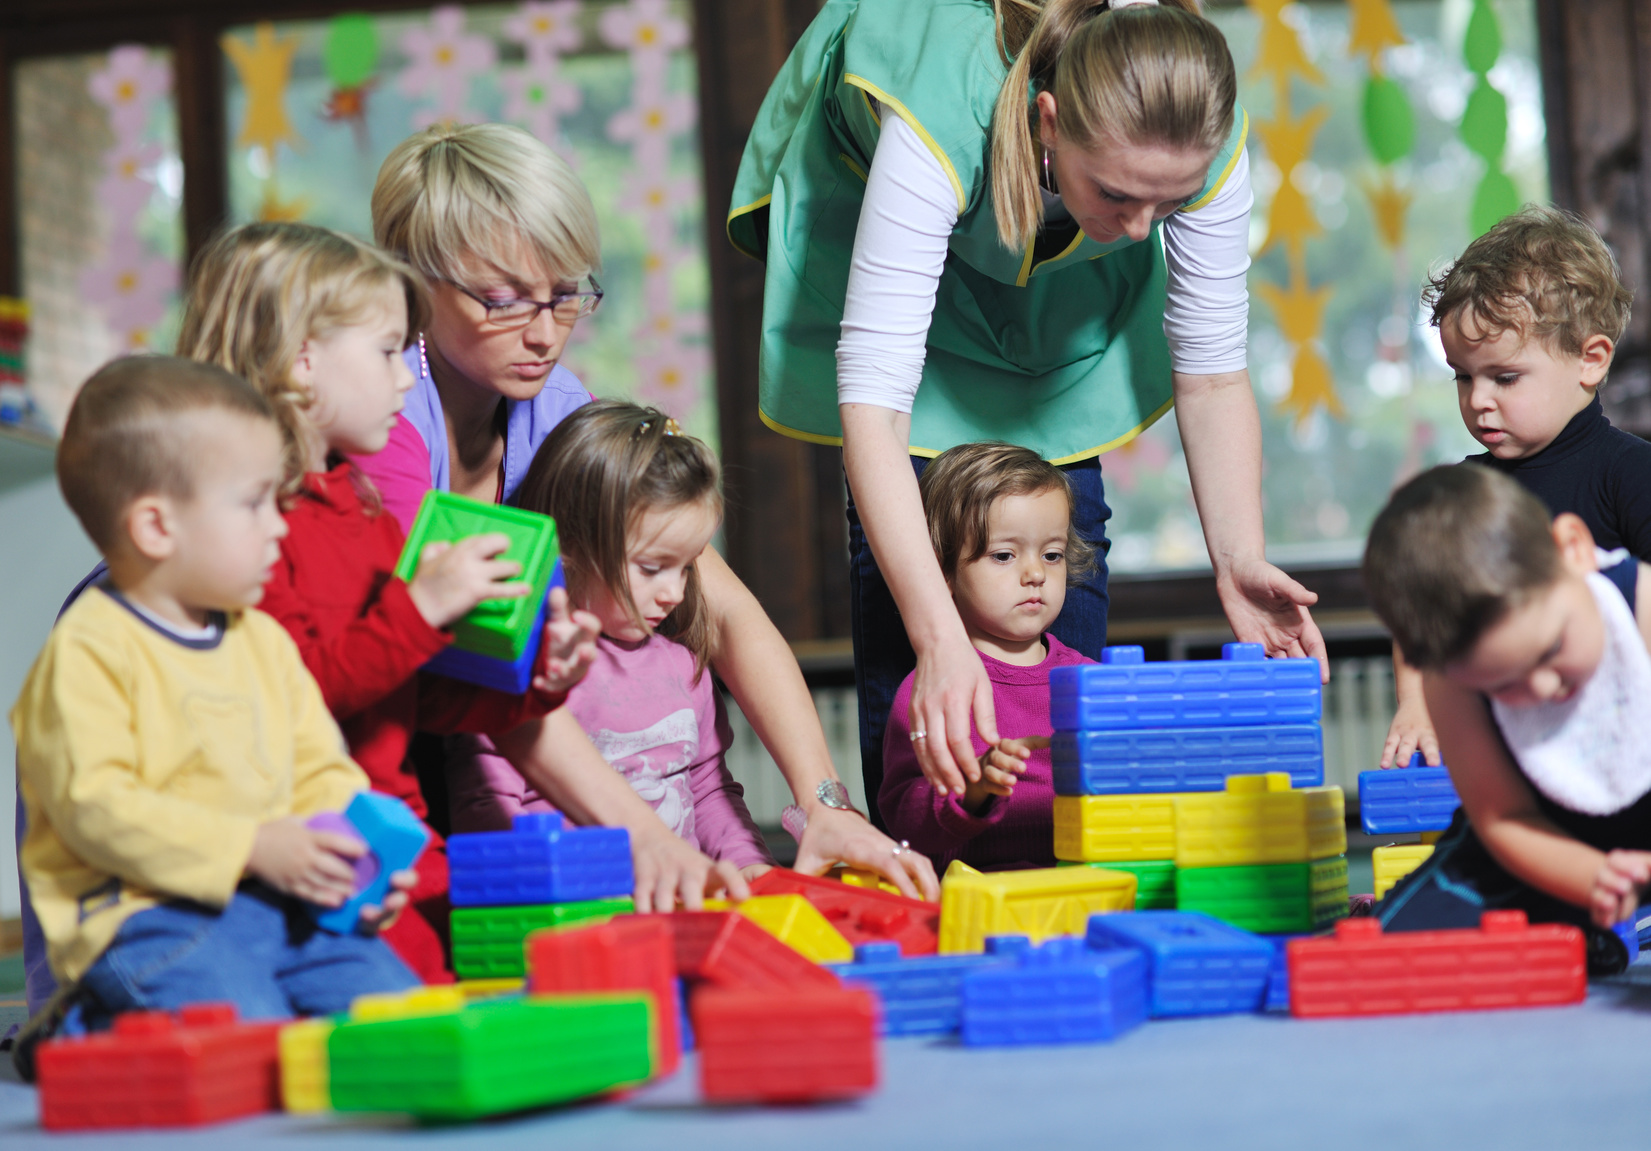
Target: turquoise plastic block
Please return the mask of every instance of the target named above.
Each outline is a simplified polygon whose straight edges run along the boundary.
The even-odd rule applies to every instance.
[[[374,792],[359,792],[353,798],[341,817],[328,813],[312,818],[311,825],[320,829],[356,835],[366,843],[370,852],[355,862],[357,888],[355,894],[341,906],[332,910],[309,904],[310,911],[321,928],[344,935],[355,930],[363,905],[382,905],[388,893],[391,873],[411,868],[425,849],[430,834],[416,814],[396,797]]]

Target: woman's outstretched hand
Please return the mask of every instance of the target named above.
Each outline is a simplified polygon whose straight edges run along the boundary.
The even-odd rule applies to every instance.
[[[998,741],[992,686],[978,654],[960,627],[955,635],[919,653],[909,710],[911,743],[924,777],[938,790],[962,796],[968,784],[980,781],[980,768],[971,739],[971,722],[983,741],[994,746]]]
[[[856,812],[816,804],[808,815],[794,868],[799,872],[818,875],[841,863],[880,874],[908,897],[934,901],[939,899],[939,884],[930,860],[915,849],[900,846]]]
[[[1308,610],[1319,597],[1279,568],[1261,559],[1234,562],[1216,577],[1217,592],[1232,630],[1240,642],[1263,644],[1269,657],[1304,657],[1317,659],[1321,666],[1321,682],[1329,682],[1328,663],[1324,641]]]

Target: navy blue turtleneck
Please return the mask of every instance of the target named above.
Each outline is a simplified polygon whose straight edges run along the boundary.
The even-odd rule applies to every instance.
[[[1611,426],[1597,395],[1588,406],[1574,416],[1555,440],[1540,452],[1521,460],[1500,460],[1488,453],[1468,457],[1469,462],[1481,463],[1508,474],[1544,501],[1553,514],[1568,512],[1578,515],[1589,526],[1597,545],[1605,549],[1626,548],[1636,559],[1651,562],[1651,443]]]

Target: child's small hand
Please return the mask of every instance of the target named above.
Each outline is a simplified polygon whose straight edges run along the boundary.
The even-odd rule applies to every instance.
[[[354,893],[355,873],[350,861],[364,854],[367,849],[361,841],[350,836],[309,828],[302,817],[293,816],[260,825],[245,871],[285,894],[326,907],[339,907]]]
[[[1593,922],[1601,928],[1608,929],[1633,917],[1638,907],[1641,889],[1651,883],[1651,851],[1613,850],[1606,855],[1595,878],[1590,898],[1590,910]]]
[[[360,915],[361,927],[375,933],[391,928],[410,902],[410,894],[418,882],[418,874],[410,869],[392,872],[390,879],[391,888],[382,905],[367,904],[362,906]]]
[[[522,573],[517,562],[492,558],[508,550],[510,541],[503,533],[486,533],[451,543],[433,543],[423,550],[417,571],[409,586],[409,593],[420,613],[433,628],[447,628],[485,600],[523,597],[530,590],[525,583],[506,583]]]
[[[1408,700],[1401,699],[1387,735],[1379,764],[1379,769],[1402,768],[1408,765],[1414,753],[1421,752],[1428,766],[1439,766],[1441,758],[1437,737],[1423,699],[1417,698]]]
[[[740,876],[748,883],[758,878],[772,869],[772,864],[758,863],[745,866],[739,869]]]
[[[964,808],[972,813],[980,810],[991,795],[1007,797],[1011,794],[1019,776],[1026,772],[1026,763],[1033,750],[1048,748],[1051,741],[1045,737],[1025,737],[1014,739],[1001,739],[977,759],[982,774],[979,781],[966,784],[964,796],[959,801]]]
[[[601,630],[600,620],[589,612],[581,610],[570,611],[566,590],[554,587],[549,596],[549,617],[546,623],[532,687],[535,691],[552,695],[568,691],[581,681],[596,658],[595,641]]]

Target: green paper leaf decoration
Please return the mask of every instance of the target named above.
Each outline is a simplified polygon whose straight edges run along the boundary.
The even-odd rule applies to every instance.
[[[1373,76],[1366,83],[1363,102],[1363,126],[1368,146],[1380,164],[1388,165],[1412,153],[1415,141],[1415,118],[1408,96],[1399,84],[1387,77]]]
[[[1459,135],[1468,148],[1495,167],[1504,150],[1507,132],[1507,102],[1505,96],[1481,76],[1467,103],[1459,129]]]
[[[359,14],[349,14],[336,17],[329,24],[323,50],[323,60],[330,82],[337,88],[355,88],[365,82],[375,71],[378,63],[379,46],[376,28],[370,17]]]
[[[1493,67],[1502,50],[1502,41],[1499,23],[1489,0],[1475,0],[1463,42],[1463,57],[1469,69],[1482,76]]]
[[[1505,172],[1493,169],[1485,174],[1475,191],[1470,214],[1470,224],[1472,235],[1476,238],[1486,232],[1505,217],[1519,211],[1522,206],[1521,198],[1513,182]]]

